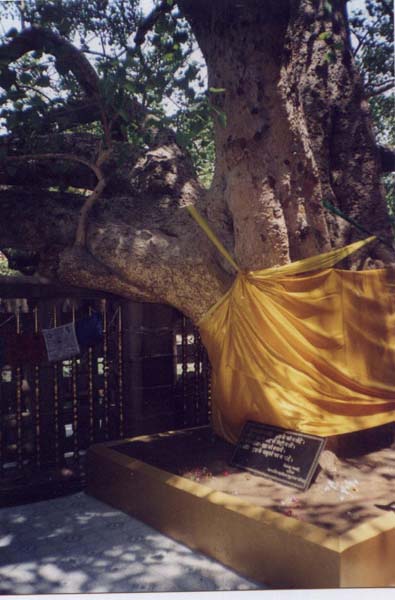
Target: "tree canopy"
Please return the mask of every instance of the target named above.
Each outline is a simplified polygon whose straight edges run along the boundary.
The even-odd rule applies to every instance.
[[[16,26],[9,29],[0,38],[4,43],[16,36],[21,29],[33,26],[46,28],[57,33],[77,46],[94,66],[100,78],[100,93],[104,108],[115,122],[110,124],[119,136],[139,146],[145,142],[149,132],[141,127],[140,112],[131,109],[136,99],[158,125],[173,128],[180,143],[188,147],[203,183],[209,184],[213,172],[214,148],[212,121],[213,112],[223,122],[227,117],[209,101],[210,95],[222,93],[220,89],[207,90],[203,58],[197,50],[197,44],[188,22],[182,17],[173,0],[158,2],[151,14],[144,17],[139,0],[29,0],[25,3],[11,2],[0,4],[0,14],[13,20]],[[79,80],[60,50],[53,57],[49,43],[20,57],[11,67],[5,54],[1,62],[0,82],[3,92],[0,97],[2,123],[7,130],[14,133],[61,131],[77,126],[80,130],[98,132],[90,122],[92,118]],[[392,2],[388,0],[367,0],[364,10],[350,2],[350,27],[354,43],[354,54],[361,71],[372,112],[377,136],[386,145],[395,145],[395,126],[393,109],[394,72],[393,63],[394,14]],[[330,35],[321,35],[328,45],[327,61],[333,60]]]
[[[152,128],[143,126],[141,117],[144,112],[144,124],[155,123],[156,127],[171,127],[177,134],[177,141],[187,146],[204,181],[208,183],[213,167],[213,135],[210,114],[214,109],[209,105],[201,54],[195,59],[197,45],[189,26],[174,6],[175,2],[163,2],[147,17],[143,17],[138,0],[119,1],[53,0],[49,2],[33,0],[26,3],[21,16],[19,3],[2,5],[0,10],[16,19],[21,18],[25,28],[40,27],[57,33],[74,44],[94,66],[99,78],[97,83],[103,111],[108,123],[104,124],[92,111],[86,97],[83,79],[74,72],[65,47],[53,56],[50,40],[31,40],[32,50],[22,55],[9,68],[9,57],[3,53],[0,83],[4,90],[0,100],[3,105],[1,116],[7,130],[19,134],[67,131],[76,127],[81,131],[97,132],[109,125],[113,137],[130,141],[138,148],[150,143]],[[2,39],[8,42],[20,32],[20,27],[10,29]],[[14,51],[15,59],[22,48]]]

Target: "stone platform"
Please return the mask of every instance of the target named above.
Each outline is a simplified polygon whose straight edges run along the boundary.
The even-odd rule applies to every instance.
[[[274,587],[293,588],[381,587],[395,585],[395,449],[390,447],[359,457],[323,462],[310,488],[305,491],[295,490],[263,477],[230,467],[229,463],[234,447],[214,435],[209,428],[204,427],[95,445],[89,449],[87,460],[87,491],[99,499],[140,519],[162,532],[216,559],[247,577]]]

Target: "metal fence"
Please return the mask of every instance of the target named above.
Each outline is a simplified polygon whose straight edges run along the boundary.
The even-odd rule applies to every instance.
[[[209,421],[210,403],[209,367],[207,357],[200,340],[198,331],[189,320],[171,307],[129,302],[116,297],[99,295],[79,290],[63,290],[31,286],[24,289],[4,286],[0,290],[0,341],[22,342],[25,336],[40,338],[41,330],[79,320],[96,312],[102,316],[103,339],[74,358],[53,363],[45,359],[37,363],[24,360],[24,353],[11,364],[2,364],[0,375],[0,503],[8,503],[22,494],[42,496],[47,487],[60,493],[67,487],[79,487],[84,485],[83,455],[90,444],[144,434],[205,424]]]

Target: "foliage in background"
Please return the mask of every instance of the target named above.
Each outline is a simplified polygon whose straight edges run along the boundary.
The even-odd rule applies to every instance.
[[[395,142],[395,116],[393,112],[394,72],[393,50],[394,32],[394,14],[393,3],[389,0],[366,0],[366,13],[360,10],[356,10],[351,13],[350,24],[352,33],[356,40],[354,44],[354,55],[363,77],[365,89],[367,93],[374,118],[377,136],[383,142]]]
[[[20,275],[20,272],[9,268],[8,260],[6,256],[1,252],[0,253],[0,276]]]
[[[181,18],[172,0],[168,0],[169,10],[158,19],[141,44],[135,44],[134,35],[144,20],[138,0],[25,0],[25,2],[6,2],[0,4],[0,16],[13,17],[18,29],[36,24],[55,30],[81,48],[102,77],[101,91],[105,102],[118,115],[118,125],[122,135],[138,148],[144,148],[149,142],[149,133],[142,131],[141,124],[129,109],[134,98],[144,106],[148,108],[157,127],[170,126],[176,131],[178,141],[189,149],[202,183],[208,186],[211,180],[215,155],[209,93],[206,89],[205,71],[200,54],[187,22]],[[6,69],[0,69],[0,86],[5,90],[0,96],[2,122],[8,130],[26,137],[42,131],[45,114],[54,109],[64,111],[64,130],[67,130],[67,118],[74,104],[81,100],[81,89],[65,64],[46,54],[32,52]],[[366,0],[366,11],[351,10],[350,25],[353,36],[356,59],[361,69],[372,109],[378,140],[394,145],[395,125],[390,87],[393,80],[393,8],[391,0]],[[391,207],[395,210],[395,198],[389,194],[392,178],[387,176],[388,200]],[[100,132],[100,124],[80,126],[77,130]],[[52,124],[48,130],[57,131],[62,125],[62,119]],[[15,30],[8,33],[15,36]]]
[[[394,73],[394,9],[392,0],[366,0],[366,12],[359,9],[351,12],[350,21],[351,31],[354,37],[354,55],[362,75],[372,113],[377,139],[383,144],[395,145],[395,122],[394,99],[395,80]],[[385,187],[387,201],[391,214],[395,217],[395,178],[393,174],[383,176],[383,183]]]
[[[101,93],[109,107],[118,111],[123,135],[139,148],[150,142],[141,132],[140,122],[134,121],[130,111],[131,99],[136,99],[149,110],[155,123],[172,127],[177,133],[179,142],[187,146],[192,155],[198,172],[205,184],[210,181],[214,155],[212,127],[200,55],[195,59],[197,46],[187,23],[176,10],[162,15],[141,45],[135,45],[134,36],[143,19],[138,0],[26,0],[22,18],[17,3],[0,4],[0,14],[22,21],[24,27],[39,25],[56,31],[82,49],[97,70],[102,80]],[[1,70],[0,75],[0,86],[5,90],[0,96],[2,122],[8,130],[25,136],[41,131],[45,114],[50,110],[63,108],[66,124],[69,107],[81,100],[81,91],[74,77],[67,68],[50,56],[32,52],[12,65],[12,70]],[[16,34],[17,29],[8,32],[8,38]],[[83,130],[93,131],[91,126],[83,126]]]

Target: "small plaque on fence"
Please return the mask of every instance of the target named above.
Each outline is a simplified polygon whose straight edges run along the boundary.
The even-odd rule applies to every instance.
[[[79,354],[80,350],[75,331],[75,325],[72,321],[71,323],[50,329],[44,329],[42,330],[47,350],[49,361],[56,361],[68,359]]]
[[[231,465],[277,481],[285,485],[305,490],[309,487],[317,466],[320,454],[324,448],[326,440],[322,437],[306,434],[269,425],[248,421],[242,431],[231,461]]]

